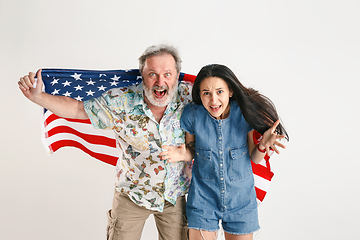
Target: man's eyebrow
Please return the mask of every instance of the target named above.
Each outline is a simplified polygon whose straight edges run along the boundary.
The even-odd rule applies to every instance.
[[[172,70],[170,69],[166,69],[165,72],[172,72]],[[157,71],[153,69],[149,69],[149,71],[154,72],[155,72]]]

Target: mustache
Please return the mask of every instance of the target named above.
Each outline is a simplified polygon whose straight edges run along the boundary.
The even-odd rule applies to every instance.
[[[167,86],[153,86],[152,88],[152,92],[154,90],[160,91],[158,90],[164,90],[169,91],[169,87]]]

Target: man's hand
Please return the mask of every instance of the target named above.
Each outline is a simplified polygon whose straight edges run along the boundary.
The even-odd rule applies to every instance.
[[[162,146],[162,149],[168,150],[166,151],[162,151],[160,154],[161,159],[168,162],[172,162],[185,161],[186,152],[186,148],[185,144],[181,144],[180,146],[171,146],[165,145],[167,146]]]
[[[64,96],[53,95],[43,92],[42,93],[43,83],[41,73],[41,68],[36,74],[31,72],[23,77],[21,77],[18,83],[20,89],[24,95],[26,97],[33,102],[61,117],[68,118],[84,119],[88,119],[88,115],[85,113],[83,102],[78,101],[72,98]],[[37,77],[37,81],[35,81],[35,74]],[[35,82],[36,86],[34,87]]]
[[[42,79],[41,74],[41,70],[42,69],[38,70],[36,75],[33,71],[23,77],[21,77],[18,83],[20,89],[24,95],[26,97],[30,100],[34,102],[36,102],[37,97],[41,95],[42,93],[43,82]],[[37,81],[35,80],[35,76],[37,76]],[[34,87],[35,82],[36,83],[36,87],[34,89]]]

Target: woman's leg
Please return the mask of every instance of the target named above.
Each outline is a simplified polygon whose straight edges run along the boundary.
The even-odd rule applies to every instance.
[[[218,232],[218,231],[211,232],[203,230],[191,229],[189,229],[189,240],[217,240]]]
[[[253,238],[253,233],[244,235],[236,235],[225,232],[225,239],[228,240],[252,240]]]

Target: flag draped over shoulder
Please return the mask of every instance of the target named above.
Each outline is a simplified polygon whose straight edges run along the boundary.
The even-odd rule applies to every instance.
[[[42,123],[42,142],[50,155],[63,147],[74,147],[80,149],[96,159],[112,165],[116,165],[119,153],[116,147],[116,141],[113,131],[95,129],[91,124],[90,120],[72,119],[63,118],[59,117],[48,110],[44,108]],[[85,101],[100,96],[105,92],[113,88],[125,87],[139,83],[143,80],[142,79],[138,69],[124,70],[103,70],[105,71],[93,70],[61,69],[42,69],[42,76],[45,92],[54,95],[58,95],[70,97],[80,101]],[[269,156],[266,156],[260,164],[252,164],[255,181],[255,187],[258,203],[263,201],[273,174],[270,169]],[[190,82],[194,82],[196,76],[180,72],[179,81]],[[254,143],[260,141],[261,135],[258,133],[254,135]]]
[[[116,143],[114,133],[110,130],[100,130],[92,127],[90,120],[70,119],[61,118],[44,108],[42,128],[42,141],[49,154],[53,153],[63,147],[74,147],[82,150],[97,159],[112,165],[116,165],[119,153],[116,148]],[[107,70],[103,71],[93,70],[61,69],[42,69],[42,76],[45,92],[54,95],[58,95],[70,97],[80,101],[85,101],[95,97],[99,97],[102,93],[113,88],[124,87],[139,83],[142,80],[138,69],[126,70]],[[179,77],[179,81],[188,81],[193,82],[196,76],[181,73]]]

